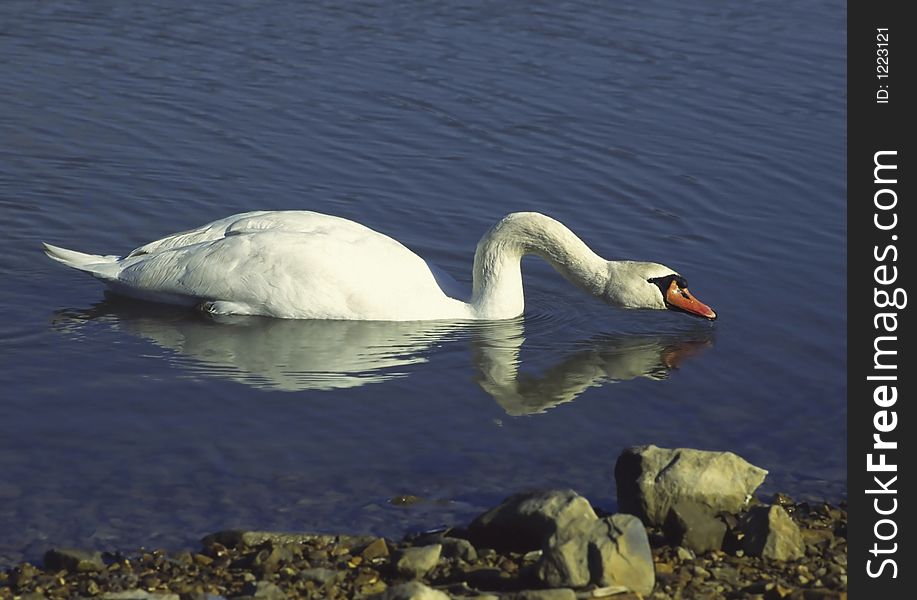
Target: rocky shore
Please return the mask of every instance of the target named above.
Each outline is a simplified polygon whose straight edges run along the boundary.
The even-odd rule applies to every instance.
[[[798,503],[781,493],[763,503],[753,495],[768,473],[731,453],[643,446],[626,450],[617,461],[615,472],[620,513],[606,513],[572,490],[541,490],[514,495],[465,526],[410,535],[399,541],[361,536],[242,531],[224,531],[205,537],[199,550],[173,553],[146,551],[103,553],[60,548],[48,550],[40,566],[24,563],[0,572],[0,599],[78,598],[174,600],[236,598],[360,598],[438,600],[449,598],[555,600],[612,597],[622,600],[688,598],[847,599],[846,506]]]

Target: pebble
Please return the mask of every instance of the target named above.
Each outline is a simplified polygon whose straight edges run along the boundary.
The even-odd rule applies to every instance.
[[[383,558],[388,557],[390,553],[386,541],[382,538],[378,538],[369,544],[361,551],[360,555],[364,560],[371,561]]]
[[[676,550],[676,554],[681,561],[693,561],[695,558],[695,554],[690,550],[679,545]]]

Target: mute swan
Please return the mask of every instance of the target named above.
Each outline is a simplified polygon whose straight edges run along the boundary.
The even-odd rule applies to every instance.
[[[565,226],[550,217],[534,212],[513,213],[503,218],[481,238],[474,257],[472,294],[468,298],[454,280],[393,239],[353,221],[309,211],[255,211],[230,216],[189,231],[174,234],[140,247],[123,257],[86,254],[44,244],[44,250],[50,258],[102,280],[113,292],[141,299],[192,306],[214,314],[262,315],[281,318],[404,321],[451,319],[505,319],[521,315],[524,305],[520,260],[524,254],[539,254],[575,286],[614,305],[627,308],[672,309],[713,320],[716,312],[690,295],[685,280],[673,270],[657,263],[603,260]]]

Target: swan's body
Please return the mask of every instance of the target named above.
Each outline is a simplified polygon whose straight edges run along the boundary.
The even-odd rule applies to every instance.
[[[45,244],[47,256],[63,264],[92,274],[117,293],[148,300],[201,307],[209,312],[303,319],[339,319],[399,321],[454,319],[501,319],[519,316],[524,307],[520,262],[523,255],[533,253],[543,257],[576,286],[615,305],[631,308],[677,308],[712,319],[716,313],[687,295],[683,280],[670,268],[654,263],[603,260],[560,222],[537,213],[512,213],[496,224],[479,242],[475,257],[472,295],[463,295],[457,283],[397,241],[353,221],[309,211],[256,211],[232,216],[146,244],[123,257],[84,254]],[[702,307],[689,306],[682,296]]]

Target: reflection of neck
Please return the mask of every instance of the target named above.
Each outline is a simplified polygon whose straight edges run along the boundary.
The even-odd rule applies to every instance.
[[[555,406],[573,400],[587,389],[610,382],[630,380],[639,377],[663,380],[671,368],[669,361],[675,361],[680,353],[687,355],[693,353],[692,348],[709,344],[709,340],[667,339],[658,337],[628,338],[609,338],[597,340],[587,348],[568,356],[537,376],[519,373],[519,351],[524,340],[521,320],[503,321],[499,327],[489,327],[474,339],[472,351],[474,363],[478,371],[477,383],[511,416],[540,413]]]
[[[605,290],[608,271],[607,262],[596,254],[568,228],[552,218],[536,213],[513,213],[501,220],[483,236],[477,247],[474,260],[472,306],[479,318],[498,319],[515,317],[523,313],[524,303],[520,262],[523,255],[534,254],[543,258],[567,279],[588,293],[599,295]]]
[[[519,374],[519,352],[523,341],[522,324],[518,321],[509,321],[500,338],[492,336],[473,344],[473,359],[478,371],[477,383],[511,416],[539,413],[559,404],[571,401],[591,386],[600,384],[606,377],[597,361],[582,360],[564,361],[547,370],[541,377]]]

